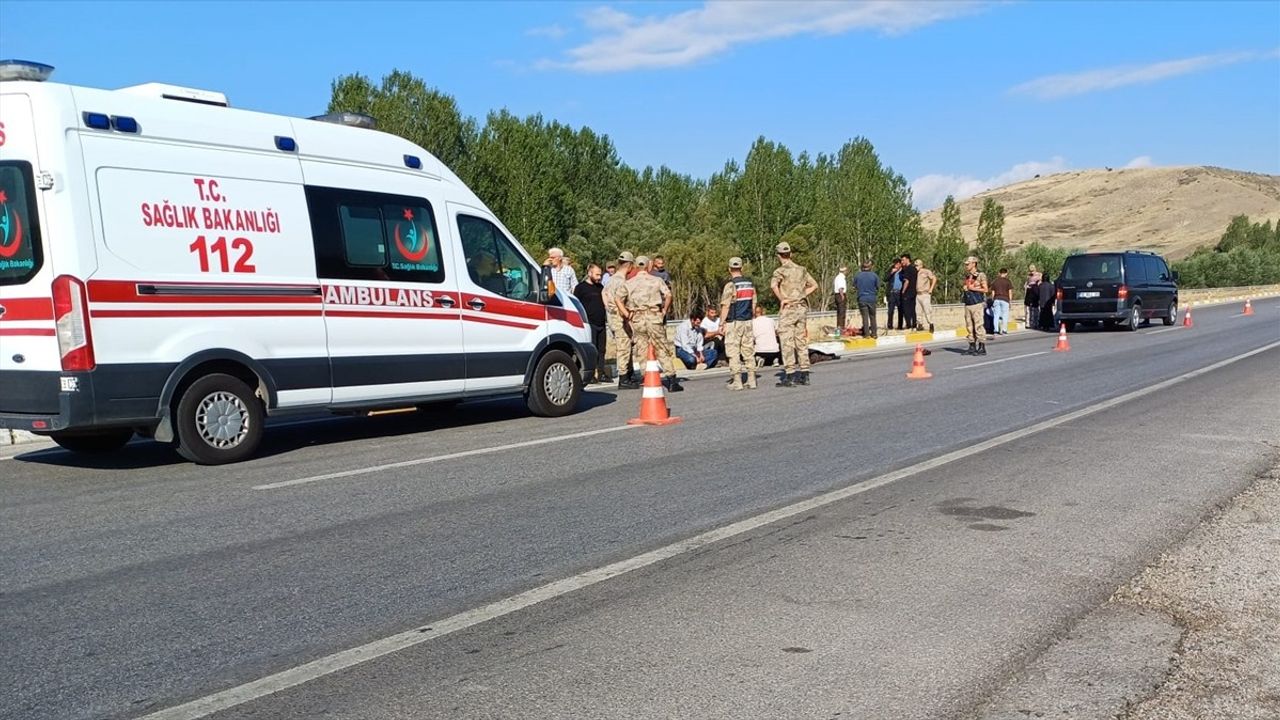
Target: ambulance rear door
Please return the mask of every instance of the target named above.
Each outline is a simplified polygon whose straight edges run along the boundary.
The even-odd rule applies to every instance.
[[[38,152],[31,98],[24,93],[4,93],[0,103],[0,413],[55,414],[59,412],[59,374],[62,369],[57,335],[52,287],[55,274],[42,221],[45,203],[37,184],[42,168]]]

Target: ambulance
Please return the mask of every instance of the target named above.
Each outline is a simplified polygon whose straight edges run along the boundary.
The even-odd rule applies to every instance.
[[[574,411],[597,358],[582,306],[525,251],[483,202],[437,158],[406,140],[374,130],[371,117],[346,113],[303,119],[232,109],[222,93],[153,83],[109,91],[48,82],[53,67],[22,61],[0,61],[0,427],[41,433],[71,451],[98,453],[120,449],[136,434],[174,445],[183,457],[201,464],[231,463],[251,457],[262,439],[265,418],[303,412],[366,413],[382,410],[447,407],[452,400],[520,394],[537,416],[560,416]]]

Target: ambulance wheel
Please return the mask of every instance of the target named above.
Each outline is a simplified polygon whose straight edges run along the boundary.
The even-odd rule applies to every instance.
[[[131,429],[118,429],[89,433],[54,433],[50,436],[60,447],[73,452],[87,454],[102,454],[112,452],[121,448],[131,440],[134,434]]]
[[[556,417],[568,414],[576,408],[583,389],[583,384],[577,366],[569,355],[559,350],[550,350],[540,358],[532,377],[526,400],[530,411],[537,415],[545,417]]]
[[[212,374],[200,378],[190,385],[183,394],[176,410],[177,449],[180,455],[193,462],[205,465],[225,464],[245,460],[255,452],[262,438],[265,413],[262,405],[253,392],[243,381],[227,374]]]

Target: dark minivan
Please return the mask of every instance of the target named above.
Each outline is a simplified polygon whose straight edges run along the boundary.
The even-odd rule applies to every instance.
[[[1059,320],[1071,331],[1077,322],[1100,321],[1109,326],[1120,325],[1129,330],[1136,330],[1143,322],[1160,317],[1166,326],[1174,324],[1178,306],[1177,277],[1162,257],[1155,253],[1142,251],[1082,254],[1069,256],[1064,263],[1059,279],[1057,292]]]

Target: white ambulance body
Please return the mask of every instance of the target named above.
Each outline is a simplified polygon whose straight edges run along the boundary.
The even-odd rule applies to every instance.
[[[522,392],[537,415],[562,415],[574,409],[597,358],[581,306],[564,289],[549,290],[544,272],[477,197],[439,160],[402,138],[361,127],[231,109],[218,93],[155,85],[107,91],[41,81],[51,67],[0,63],[0,88],[0,426],[50,435],[68,449],[97,453],[123,446],[135,432],[175,443],[183,456],[201,463],[233,462],[254,453],[266,414],[361,411]]]

